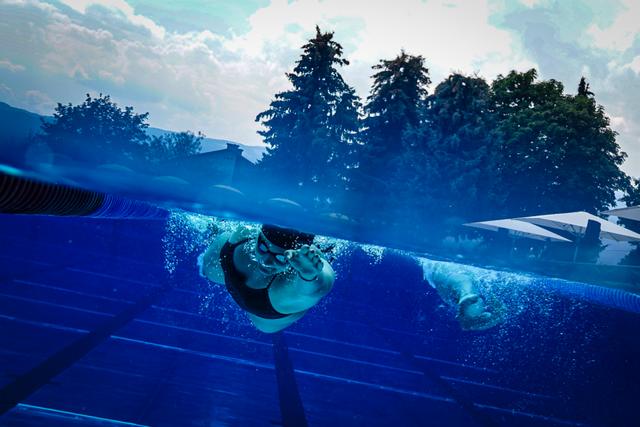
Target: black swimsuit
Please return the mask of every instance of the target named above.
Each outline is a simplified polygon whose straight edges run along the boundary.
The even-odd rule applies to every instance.
[[[250,239],[244,239],[232,245],[229,241],[224,244],[220,252],[220,263],[224,276],[226,288],[238,305],[246,311],[256,316],[267,319],[280,319],[289,316],[289,314],[284,314],[277,311],[271,303],[269,296],[268,291],[276,276],[272,278],[267,287],[259,289],[254,289],[246,285],[247,278],[235,266],[233,258],[235,249]]]

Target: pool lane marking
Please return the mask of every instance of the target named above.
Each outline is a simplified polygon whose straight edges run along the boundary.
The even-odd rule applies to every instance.
[[[440,376],[440,378],[448,381],[477,386],[503,391],[511,393],[543,399],[557,399],[557,396],[545,395],[537,393],[521,390],[519,390],[501,386],[483,383],[465,379],[446,376]]]
[[[74,412],[51,408],[27,404],[21,403],[16,405],[16,409],[22,411],[27,412],[31,411],[47,413],[48,416],[57,416],[61,418],[78,418],[90,421],[106,422],[110,424],[121,426],[142,427],[150,427],[146,425],[129,422],[112,419]]]

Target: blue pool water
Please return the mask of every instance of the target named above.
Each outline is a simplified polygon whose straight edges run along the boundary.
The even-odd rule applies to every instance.
[[[254,330],[221,286],[199,277],[196,260],[209,240],[208,225],[213,221],[226,226],[230,222],[178,211],[145,219],[71,218],[40,216],[0,215],[0,284],[0,400],[4,409],[0,425],[16,426],[114,425],[275,426],[634,426],[640,386],[637,296],[625,292],[535,276],[470,268],[484,287],[491,290],[509,307],[506,323],[482,332],[461,332],[453,312],[423,280],[424,272],[416,255],[369,245],[334,240],[333,265],[338,275],[333,291],[296,324],[277,335],[265,335]]]

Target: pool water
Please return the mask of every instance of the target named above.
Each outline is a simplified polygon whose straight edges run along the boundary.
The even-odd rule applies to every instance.
[[[506,321],[493,329],[475,332],[461,331],[453,312],[425,282],[417,254],[333,239],[332,263],[337,277],[333,291],[302,319],[280,334],[266,335],[254,329],[220,284],[211,283],[198,274],[197,258],[212,237],[210,225],[233,227],[233,221],[174,210],[150,219],[70,218],[30,215],[1,215],[0,288],[0,425],[13,426],[121,425],[282,426],[620,426],[633,425],[640,391],[640,368],[635,295],[613,296],[586,286],[537,276],[482,269],[472,270],[483,287],[495,293],[510,308]]]

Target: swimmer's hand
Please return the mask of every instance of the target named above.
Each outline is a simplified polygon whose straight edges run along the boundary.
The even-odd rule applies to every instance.
[[[303,245],[299,250],[289,250],[285,251],[285,255],[292,268],[296,270],[301,279],[310,282],[316,280],[322,271],[324,263],[318,248],[313,245]]]

